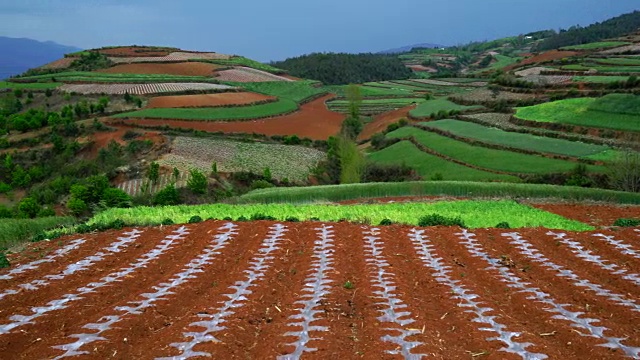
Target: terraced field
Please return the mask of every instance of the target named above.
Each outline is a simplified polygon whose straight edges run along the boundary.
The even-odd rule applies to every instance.
[[[362,100],[360,108],[361,113],[365,115],[375,115],[394,110],[414,104],[424,103],[425,99],[419,98],[386,98],[384,99],[366,99]],[[332,111],[347,113],[349,110],[349,100],[334,100],[327,103],[328,108]]]
[[[247,82],[259,82],[282,81],[286,82],[293,81],[287,78],[269,73],[269,72],[259,70],[246,67],[237,67],[233,69],[225,70],[216,72],[216,79],[222,81],[240,82],[244,83]]]
[[[148,74],[130,73],[115,73],[95,72],[70,71],[58,73],[23,77],[16,79],[16,81],[25,82],[47,82],[51,81],[66,82],[107,83],[157,83],[176,82],[178,83],[193,82],[205,83],[210,82],[215,82],[211,77],[205,76],[184,76],[152,73]]]
[[[297,359],[301,357],[353,359],[403,358],[416,359],[427,357],[462,359],[477,354],[504,359],[583,359],[586,353],[590,358],[615,359],[640,357],[638,281],[640,230],[575,232],[534,229],[503,230],[499,229],[424,228],[409,226],[380,227],[347,223],[211,222],[116,231],[65,238],[42,259],[26,261],[0,273],[2,314],[0,322],[0,351],[25,358],[108,357],[148,359],[211,357],[224,358]]]
[[[419,144],[439,154],[466,164],[484,169],[509,173],[537,173],[568,172],[577,166],[575,162],[547,158],[540,156],[518,153],[510,151],[491,149],[473,145],[430,132],[425,131],[408,125],[386,135],[390,138],[414,138]],[[595,166],[588,166],[591,171],[603,172],[604,168]]]
[[[497,128],[487,127],[479,124],[457,120],[449,119],[420,123],[419,127],[442,130],[456,136],[491,144],[499,145],[511,148],[535,151],[535,152],[556,154],[589,159],[590,158],[598,159],[613,156],[615,152],[610,147],[552,138],[536,136],[528,134],[504,131]]]
[[[436,99],[432,100],[424,101],[413,110],[408,113],[415,118],[426,118],[439,113],[439,112],[462,111],[460,112],[471,110],[481,109],[483,106],[476,105],[470,106],[460,105],[452,102],[446,99]]]
[[[59,87],[59,90],[68,93],[76,93],[85,95],[94,94],[103,94],[122,95],[126,93],[133,95],[140,95],[166,93],[175,93],[197,91],[208,92],[236,90],[236,88],[227,85],[208,83],[197,83],[162,83],[140,84],[66,84]]]

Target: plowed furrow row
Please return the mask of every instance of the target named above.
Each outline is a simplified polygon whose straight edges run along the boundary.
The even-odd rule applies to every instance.
[[[18,289],[8,289],[0,293],[0,300],[7,296],[21,293],[23,291],[34,291],[44,287],[50,285],[51,281],[63,280],[70,275],[88,270],[101,261],[110,256],[120,252],[125,248],[135,242],[142,232],[135,229],[131,231],[124,233],[124,237],[120,237],[114,242],[100,251],[68,266],[58,274],[47,275],[40,279],[34,280],[30,282],[18,285]]]
[[[615,303],[629,308],[636,312],[640,312],[640,306],[633,299],[629,299],[621,294],[614,293],[610,290],[606,289],[601,285],[580,277],[571,270],[555,263],[546,257],[530,243],[518,233],[503,233],[503,237],[510,239],[510,244],[514,245],[517,250],[532,261],[540,264],[544,267],[552,270],[556,272],[556,276],[571,280],[576,287],[585,288],[593,292],[597,295],[606,298]],[[548,234],[562,235],[563,240],[566,234],[557,234],[549,232]]]
[[[178,244],[189,233],[185,227],[181,227],[172,234],[162,240],[161,243],[129,266],[112,273],[102,278],[96,282],[92,282],[82,287],[76,289],[74,293],[64,295],[60,298],[49,302],[44,306],[31,307],[31,314],[25,315],[13,315],[9,318],[12,322],[0,325],[0,335],[7,334],[14,329],[27,324],[34,324],[35,320],[50,312],[67,308],[70,302],[81,300],[83,296],[95,292],[99,289],[121,280],[126,277],[132,276],[138,270],[145,267],[152,262],[157,260],[164,253]]]
[[[78,339],[75,341],[67,344],[54,346],[54,348],[65,351],[65,353],[55,358],[56,359],[75,356],[83,354],[90,354],[85,350],[80,350],[85,346],[97,341],[104,341],[109,340],[104,337],[104,333],[112,329],[114,325],[121,321],[127,316],[141,315],[145,309],[155,306],[155,302],[168,300],[168,296],[174,294],[174,290],[191,280],[198,278],[198,275],[204,272],[203,268],[210,263],[231,240],[236,232],[236,225],[229,223],[219,229],[220,233],[214,237],[210,246],[206,248],[202,253],[185,265],[182,271],[174,275],[166,282],[162,282],[152,287],[156,292],[144,293],[139,296],[145,299],[130,302],[131,306],[118,306],[113,309],[121,314],[116,314],[103,316],[98,322],[85,324],[82,328],[97,331],[89,333],[73,334],[68,337]]]
[[[640,347],[629,346],[622,343],[625,338],[605,336],[604,332],[608,330],[606,327],[593,325],[601,321],[597,319],[582,317],[583,312],[567,310],[570,304],[560,304],[549,294],[523,280],[506,267],[502,266],[500,260],[492,258],[485,252],[474,234],[464,229],[462,232],[457,234],[469,253],[474,257],[482,259],[488,264],[490,269],[499,274],[500,281],[506,283],[508,287],[519,290],[519,292],[531,294],[526,298],[549,306],[544,310],[555,314],[553,318],[570,322],[572,327],[582,330],[581,335],[595,338],[605,342],[596,345],[608,348],[621,350],[626,356],[636,357],[640,357]]]
[[[602,233],[592,235],[595,237],[602,240],[618,249],[623,254],[632,256],[636,259],[640,259],[640,251],[636,250],[630,245],[626,243],[622,240],[616,239],[614,235],[606,235]]]
[[[421,359],[426,354],[413,354],[411,350],[423,343],[407,339],[422,332],[418,329],[411,329],[406,326],[415,322],[410,311],[406,311],[407,306],[396,293],[396,287],[394,283],[395,274],[388,270],[389,265],[382,252],[384,247],[381,241],[379,228],[372,228],[364,232],[365,248],[365,253],[371,274],[370,278],[373,287],[380,289],[373,292],[381,309],[379,310],[380,316],[376,319],[383,323],[389,323],[385,329],[390,333],[400,333],[396,335],[387,334],[381,338],[382,341],[394,344],[395,349],[384,351],[389,354],[400,355],[406,359]]]
[[[182,333],[184,337],[190,339],[189,341],[172,343],[171,346],[179,350],[180,354],[176,356],[166,357],[157,359],[186,359],[199,356],[211,357],[211,354],[205,351],[198,351],[194,348],[200,344],[210,342],[221,342],[213,335],[226,328],[224,324],[228,318],[235,313],[234,309],[242,307],[248,299],[247,297],[253,292],[249,288],[255,286],[257,282],[263,279],[274,258],[273,254],[280,249],[283,236],[287,231],[287,227],[281,224],[277,224],[271,227],[269,235],[263,242],[258,254],[252,259],[250,268],[244,272],[248,275],[242,280],[237,281],[230,289],[235,291],[225,295],[230,299],[225,301],[221,307],[215,310],[215,314],[198,314],[202,320],[191,323],[188,327],[204,328],[204,330],[194,330]]]
[[[62,257],[66,255],[72,251],[78,249],[80,245],[84,244],[87,241],[84,239],[78,239],[70,241],[66,246],[57,250],[53,253],[41,259],[33,261],[29,263],[21,265],[9,271],[8,273],[0,275],[0,280],[7,280],[12,279],[15,275],[24,273],[30,270],[38,269],[39,266],[44,263],[49,263],[53,262]]]
[[[306,352],[315,352],[317,348],[307,347],[308,343],[312,340],[319,340],[320,338],[311,337],[310,332],[326,332],[330,330],[328,326],[311,325],[318,320],[318,315],[323,312],[319,308],[321,303],[330,291],[330,285],[333,281],[328,278],[328,273],[334,270],[333,263],[334,234],[333,227],[325,225],[321,228],[317,228],[319,238],[315,242],[313,253],[314,260],[311,265],[311,275],[306,279],[306,283],[303,292],[305,292],[297,303],[303,306],[296,315],[291,316],[290,319],[296,321],[286,324],[290,327],[299,328],[301,329],[288,332],[284,335],[296,338],[290,345],[296,348],[291,354],[277,357],[282,360],[299,359]]]
[[[602,269],[614,275],[621,275],[622,278],[640,286],[640,275],[635,273],[630,273],[628,270],[606,260],[599,255],[594,254],[591,250],[586,249],[577,241],[573,240],[565,233],[552,232],[551,231],[546,234],[554,237],[554,239],[569,247],[576,256],[584,261],[595,264]],[[639,309],[636,304],[636,312]]]
[[[450,275],[452,267],[444,265],[443,259],[435,255],[434,246],[424,234],[424,230],[413,229],[408,235],[411,240],[425,267],[429,268],[432,272],[437,282],[444,284],[450,288],[453,294],[452,299],[458,300],[457,306],[470,309],[466,311],[477,316],[472,320],[480,324],[484,324],[487,326],[478,329],[482,331],[494,332],[498,336],[487,338],[488,341],[499,341],[507,346],[500,349],[500,351],[516,354],[523,359],[545,359],[549,357],[544,354],[532,352],[526,349],[534,344],[518,342],[513,339],[522,335],[518,332],[508,331],[505,325],[496,320],[497,316],[488,314],[496,310],[486,306],[482,306],[482,302],[476,300],[479,296],[472,293],[462,285],[460,280],[454,280]]]

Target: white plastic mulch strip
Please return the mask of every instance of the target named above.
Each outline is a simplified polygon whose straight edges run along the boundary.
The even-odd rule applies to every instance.
[[[615,239],[615,236],[611,235],[607,235],[600,233],[592,235],[597,238],[599,238],[618,249],[621,253],[625,255],[629,255],[637,259],[640,259],[640,251],[636,250],[630,245],[626,243],[622,240]],[[635,231],[638,231],[640,234],[640,231],[636,229]]]
[[[509,242],[514,245],[518,249],[520,253],[526,256],[532,261],[540,264],[544,267],[552,270],[556,272],[556,276],[566,278],[572,281],[575,286],[588,289],[597,295],[608,299],[620,305],[628,307],[637,312],[640,312],[640,306],[634,300],[628,299],[623,295],[614,293],[609,290],[605,289],[602,285],[593,283],[586,279],[581,278],[571,270],[552,262],[530,243],[519,234],[515,233],[504,233],[501,235],[512,240]],[[557,236],[556,240],[560,240]]]
[[[590,250],[585,249],[580,243],[569,238],[566,233],[558,233],[550,231],[546,234],[554,237],[554,239],[569,247],[572,253],[573,253],[579,258],[587,262],[595,264],[602,269],[605,270],[614,275],[621,275],[622,278],[640,286],[640,274],[632,273],[616,264],[608,262],[600,256],[595,254]]]
[[[499,350],[520,356],[523,359],[530,360],[547,359],[548,355],[527,351],[526,348],[535,344],[525,343],[515,341],[514,338],[519,337],[522,333],[516,332],[508,331],[505,325],[496,321],[497,316],[486,314],[496,311],[490,307],[482,306],[482,301],[476,301],[480,296],[472,293],[462,285],[460,280],[454,280],[450,275],[451,271],[451,267],[444,264],[443,259],[436,256],[433,243],[424,234],[426,230],[420,230],[414,229],[408,234],[425,267],[432,269],[432,275],[436,281],[449,287],[452,292],[452,299],[458,300],[458,307],[467,308],[466,312],[476,315],[472,322],[488,325],[479,329],[482,331],[494,332],[498,336],[487,338],[488,341],[499,341],[507,346]]]
[[[0,335],[9,333],[12,330],[23,325],[35,323],[35,320],[50,312],[67,308],[70,302],[81,300],[84,295],[96,292],[97,289],[105,287],[113,283],[118,282],[127,277],[131,276],[138,270],[145,267],[153,262],[166,252],[171,249],[181,241],[189,233],[186,227],[183,226],[173,232],[173,234],[166,237],[154,248],[143,255],[132,264],[108,275],[95,282],[92,282],[80,288],[76,289],[75,293],[64,295],[60,298],[49,302],[44,306],[31,307],[31,314],[25,315],[13,315],[9,318],[12,322],[0,325]]]
[[[44,279],[40,279],[34,280],[28,283],[18,285],[19,289],[8,289],[0,293],[0,300],[9,295],[14,295],[24,291],[34,291],[47,286],[54,280],[61,280],[70,275],[90,269],[94,265],[111,255],[118,253],[135,241],[140,235],[141,231],[135,229],[130,232],[125,232],[123,237],[118,237],[116,241],[95,254],[87,257],[75,263],[69,265],[58,274],[44,276]]]
[[[318,229],[317,227],[319,239],[316,240],[313,251],[313,261],[311,265],[311,274],[305,279],[306,283],[302,291],[306,293],[301,296],[302,300],[295,302],[303,306],[298,313],[290,318],[295,321],[286,325],[293,327],[297,327],[301,330],[287,332],[284,336],[292,336],[297,337],[295,341],[289,344],[296,348],[291,354],[277,357],[282,360],[299,359],[306,352],[313,352],[318,349],[307,347],[308,341],[320,339],[312,337],[308,332],[326,332],[330,329],[326,326],[311,325],[314,321],[318,320],[316,316],[323,311],[317,309],[326,295],[330,292],[329,284],[333,281],[328,278],[328,273],[334,270],[333,263],[334,232],[331,225],[325,225]]]
[[[549,294],[521,279],[508,269],[501,265],[500,260],[492,258],[485,252],[473,233],[468,232],[465,228],[462,233],[457,234],[470,254],[485,261],[489,264],[489,268],[498,272],[500,277],[500,281],[506,283],[508,287],[519,290],[518,292],[531,294],[526,298],[549,306],[542,310],[555,314],[552,318],[570,322],[572,327],[585,331],[578,333],[582,336],[592,337],[606,342],[596,345],[613,349],[618,349],[628,356],[635,357],[640,356],[640,348],[625,345],[620,342],[626,338],[609,337],[604,335],[607,328],[603,326],[592,325],[600,321],[599,319],[580,317],[585,313],[581,312],[573,312],[565,308],[570,304],[559,304]]]
[[[139,296],[146,299],[130,302],[131,306],[118,306],[114,310],[122,313],[102,317],[98,322],[85,324],[82,328],[97,331],[89,333],[73,334],[68,337],[78,339],[71,343],[52,347],[66,352],[54,359],[58,359],[91,353],[88,351],[82,351],[81,348],[93,342],[107,340],[102,334],[109,330],[113,329],[113,325],[123,320],[129,315],[139,315],[143,313],[143,310],[155,306],[155,302],[166,300],[169,295],[176,294],[172,291],[178,287],[197,277],[204,272],[203,268],[210,264],[213,260],[228,243],[233,240],[233,235],[237,234],[236,230],[237,226],[232,223],[228,223],[219,228],[219,233],[213,239],[211,244],[200,254],[186,265],[182,271],[172,276],[167,282],[163,282],[152,287],[156,291],[152,293],[144,293]]]
[[[388,327],[384,329],[390,332],[400,332],[397,336],[387,335],[383,336],[380,340],[396,345],[395,349],[385,351],[389,354],[396,355],[400,355],[406,360],[420,359],[426,356],[425,354],[415,354],[411,352],[415,347],[423,344],[420,342],[407,340],[407,337],[420,334],[422,330],[406,328],[406,326],[415,322],[410,311],[403,310],[408,307],[399,297],[395,292],[396,290],[394,283],[395,274],[388,270],[390,266],[382,252],[384,247],[381,241],[379,228],[371,228],[363,232],[365,243],[365,251],[366,261],[371,268],[371,281],[372,287],[380,289],[373,292],[381,313],[377,320],[383,323],[391,323],[397,325],[394,327]]]
[[[215,314],[197,314],[202,320],[191,323],[189,327],[205,328],[199,331],[191,331],[183,333],[185,338],[191,338],[186,342],[171,343],[171,346],[179,350],[180,354],[175,356],[158,359],[186,359],[200,356],[211,357],[210,353],[203,351],[195,351],[193,348],[199,344],[211,342],[221,342],[213,334],[227,328],[224,325],[228,317],[235,313],[234,309],[242,307],[248,299],[247,298],[252,292],[249,288],[256,286],[257,282],[264,278],[271,265],[274,258],[273,254],[280,249],[280,244],[283,240],[284,235],[288,230],[283,224],[276,224],[271,227],[267,238],[263,240],[261,247],[253,258],[250,263],[250,268],[244,271],[246,277],[242,280],[238,281],[230,288],[234,292],[224,295],[230,299],[222,302],[222,306],[215,310]]]
[[[41,264],[54,262],[58,258],[62,257],[66,255],[72,251],[78,249],[80,245],[84,244],[87,241],[84,239],[77,239],[71,241],[63,247],[55,251],[51,254],[41,259],[25,264],[19,266],[9,271],[8,273],[0,275],[0,280],[7,280],[12,279],[14,275],[21,274],[29,270],[34,270],[38,268]]]

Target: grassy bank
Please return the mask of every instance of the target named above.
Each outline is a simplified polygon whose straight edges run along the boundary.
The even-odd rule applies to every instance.
[[[69,226],[75,223],[75,218],[71,217],[46,217],[48,218],[25,219],[0,219],[0,249],[5,249],[20,243],[28,241],[32,238],[31,237],[42,231],[52,229],[59,226]]]

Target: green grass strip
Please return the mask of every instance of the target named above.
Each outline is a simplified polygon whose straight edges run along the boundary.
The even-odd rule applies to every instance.
[[[459,105],[452,102],[448,100],[441,98],[443,99],[437,99],[425,101],[418,105],[415,109],[410,111],[410,115],[417,118],[425,118],[430,116],[441,111],[450,111],[454,110],[463,111],[473,109],[478,109],[483,107],[481,106],[469,106]]]
[[[627,76],[576,76],[571,80],[574,82],[600,83],[610,83],[615,82],[626,81],[630,78]]]
[[[278,97],[282,99],[288,99],[299,103],[313,96],[327,93],[327,90],[321,87],[316,87],[317,82],[308,80],[290,82],[284,81],[262,82],[245,83],[235,82],[225,82],[225,84],[246,89],[246,90],[259,93]]]
[[[476,146],[440,135],[409,126],[401,128],[388,134],[388,138],[401,138],[414,137],[419,143],[444,155],[481,168],[514,173],[531,173],[540,174],[558,172],[568,172],[574,169],[577,163],[569,161],[546,158],[541,156],[518,153],[510,151],[493,149]],[[603,167],[587,166],[590,171],[604,172]]]
[[[8,248],[17,244],[30,241],[31,237],[42,231],[51,229],[60,226],[68,226],[73,225],[76,221],[76,219],[72,217],[45,217],[47,218],[25,219],[0,219],[0,250]]]
[[[415,170],[421,176],[425,179],[429,179],[438,174],[445,180],[482,181],[520,181],[520,179],[514,176],[497,174],[475,169],[458,164],[420,150],[412,143],[408,141],[401,141],[379,151],[372,153],[368,156],[369,160],[379,164],[388,165],[398,165],[401,163],[405,163]]]
[[[298,109],[298,105],[293,100],[281,99],[275,102],[257,105],[236,107],[196,108],[159,108],[145,109],[132,112],[117,114],[113,118],[148,118],[173,119],[210,121],[243,120],[281,115],[292,112]]]
[[[0,81],[0,89],[8,89],[17,90],[15,89],[24,90],[39,90],[54,89],[62,85],[62,83],[17,83]]]
[[[604,41],[602,42],[596,42],[578,45],[563,47],[562,50],[588,50],[601,49],[612,48],[632,44],[628,42],[610,41]]]
[[[375,183],[302,187],[259,189],[244,195],[239,199],[243,202],[256,203],[306,203],[324,201],[340,201],[369,198],[408,196],[453,196],[473,198],[530,198],[575,201],[601,201],[625,204],[640,204],[640,193],[634,193],[610,190],[540,184],[472,182],[454,181],[423,181],[419,182]]]
[[[447,119],[420,123],[420,126],[437,129],[449,132],[454,135],[467,138],[481,141],[486,143],[500,145],[518,149],[530,150],[540,152],[557,154],[575,157],[585,157],[601,153],[611,149],[607,146],[597,145],[560,139],[550,138],[521,133],[509,132],[499,129],[459,120]]]
[[[541,227],[579,231],[594,229],[588,225],[508,200],[496,201],[479,201],[467,200],[430,203],[418,203],[359,205],[326,205],[320,204],[306,205],[278,204],[262,205],[258,204],[244,205],[213,204],[207,205],[159,207],[158,208],[142,207],[127,209],[111,209],[97,215],[89,221],[90,224],[110,222],[119,218],[129,225],[145,225],[158,224],[169,217],[176,223],[185,223],[193,216],[197,215],[204,219],[210,218],[221,219],[228,217],[236,219],[242,216],[249,218],[256,213],[274,217],[279,220],[284,220],[289,217],[295,217],[302,221],[316,218],[322,221],[333,221],[344,220],[377,224],[384,219],[389,219],[395,222],[416,225],[420,217],[434,213],[448,217],[460,217],[469,228],[492,227],[501,222],[507,222],[513,227]]]

